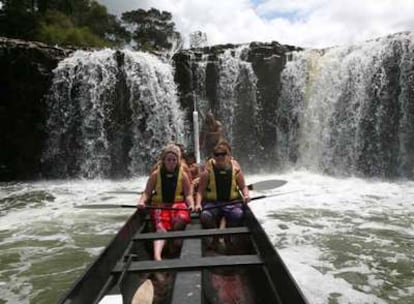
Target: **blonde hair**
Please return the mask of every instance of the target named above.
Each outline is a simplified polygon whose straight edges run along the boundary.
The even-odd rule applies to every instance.
[[[215,152],[220,149],[222,149],[226,150],[226,152],[230,155],[231,155],[231,151],[232,151],[230,144],[226,141],[221,141],[214,147],[213,152]]]
[[[170,153],[171,153],[177,156],[179,162],[181,158],[181,153],[180,149],[177,145],[173,144],[168,144],[163,150],[161,155],[161,159],[162,163],[164,161],[167,154]]]

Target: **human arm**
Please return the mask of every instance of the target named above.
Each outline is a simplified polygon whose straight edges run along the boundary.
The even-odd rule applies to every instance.
[[[236,180],[237,184],[242,196],[243,202],[247,204],[250,200],[250,195],[249,190],[246,184],[243,172],[242,173],[241,167],[236,177]]]
[[[200,175],[197,193],[196,192],[195,211],[201,211],[202,207],[201,202],[202,204],[203,195],[207,186],[208,180],[208,172],[207,170],[203,172]]]
[[[184,171],[183,174],[183,186],[185,201],[189,209],[192,210],[194,209],[194,204],[193,189],[190,178],[188,176]]]
[[[156,172],[153,172],[148,179],[147,182],[146,186],[144,191],[138,200],[137,205],[138,208],[144,208],[146,204],[146,202],[150,200],[152,195],[153,190],[155,189],[156,181]]]

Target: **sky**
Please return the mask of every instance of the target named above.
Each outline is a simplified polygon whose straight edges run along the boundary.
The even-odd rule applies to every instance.
[[[198,30],[206,33],[209,45],[232,43],[238,44],[256,41],[267,42],[276,41],[282,44],[314,48],[323,48],[332,46],[353,44],[403,31],[414,31],[414,0],[223,0],[219,1],[215,0],[96,0],[101,4],[105,5],[110,13],[119,15],[123,12],[140,8],[147,9],[152,7],[171,12],[176,25],[176,29],[184,37],[186,47],[189,41],[189,34]]]

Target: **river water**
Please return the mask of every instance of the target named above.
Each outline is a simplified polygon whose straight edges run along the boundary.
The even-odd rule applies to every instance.
[[[289,181],[286,185],[268,192],[269,199],[252,201],[251,207],[260,221],[310,303],[322,304],[349,303],[371,304],[376,303],[409,304],[414,303],[414,222],[414,181],[388,181],[353,178],[337,178],[301,171],[292,171],[281,174],[246,176],[249,183],[267,179],[281,179]],[[132,204],[136,202],[137,195],[120,192],[125,191],[140,191],[144,187],[145,177],[119,181],[101,180],[59,180],[0,184],[0,303],[54,303],[100,252],[132,212],[130,208],[102,209],[82,209],[75,206],[91,204]]]

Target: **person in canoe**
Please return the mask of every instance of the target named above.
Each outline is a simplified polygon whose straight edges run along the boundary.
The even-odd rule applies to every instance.
[[[250,196],[241,167],[232,157],[230,145],[226,142],[222,141],[215,146],[213,150],[213,158],[208,161],[206,165],[206,170],[201,174],[195,203],[195,211],[201,211],[200,218],[203,227],[208,228],[218,228],[221,220],[224,217],[226,221],[226,226],[231,227],[241,226],[244,214],[243,204],[250,202]],[[215,248],[218,244],[218,238],[212,240],[210,247]],[[241,202],[233,204],[224,204],[236,200],[241,200]]]
[[[145,208],[146,204],[151,202],[153,206],[160,206],[160,209],[151,209],[151,217],[155,231],[165,232],[171,230],[184,230],[186,226],[190,221],[190,210],[194,209],[194,202],[190,177],[189,177],[180,164],[181,154],[179,147],[173,144],[169,144],[163,150],[161,156],[161,163],[150,175],[147,182],[146,187],[137,204],[137,208]],[[162,253],[166,240],[155,240],[153,256],[154,260],[162,260]],[[189,209],[187,210],[171,210],[170,208]]]
[[[182,166],[185,172],[186,172],[187,176],[191,178],[191,173],[186,161],[184,145],[176,143],[175,144],[171,144],[178,147],[180,152],[180,161],[179,161],[181,168]],[[160,159],[156,161],[151,170],[151,173],[159,169],[162,163],[162,159],[160,157]]]
[[[194,196],[197,192],[197,189],[199,181],[199,177],[202,169],[200,165],[196,162],[196,157],[194,151],[190,151],[186,153],[185,158],[186,164],[188,168],[192,183],[193,188],[193,192]]]
[[[220,121],[216,120],[213,114],[210,111],[206,116],[202,131],[201,130],[200,143],[201,149],[203,154],[206,159],[210,158],[214,148],[218,143],[225,140],[223,127]]]

